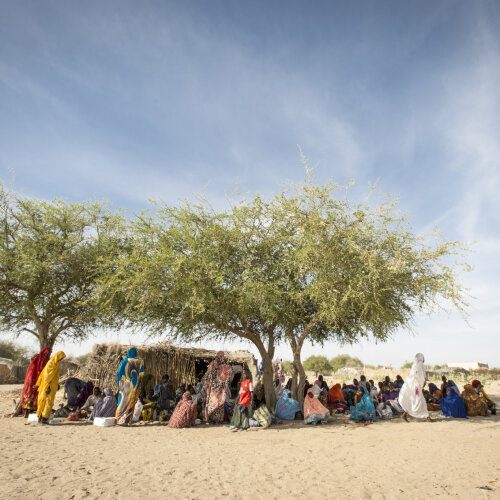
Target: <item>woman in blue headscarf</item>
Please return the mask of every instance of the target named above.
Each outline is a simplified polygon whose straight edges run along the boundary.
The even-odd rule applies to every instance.
[[[294,420],[296,413],[301,411],[300,404],[295,400],[290,397],[291,391],[287,389],[285,389],[282,396],[278,400],[276,404],[275,411],[275,416],[277,419],[290,420]]]
[[[457,395],[453,387],[449,387],[447,396],[440,401],[441,409],[444,415],[448,417],[461,418],[467,418],[466,408],[465,407],[464,402],[461,396]]]
[[[118,404],[116,412],[117,425],[128,425],[132,419],[136,403],[139,397],[139,392],[141,387],[144,368],[142,360],[137,358],[137,352],[136,348],[131,348],[128,352],[126,358],[123,359],[118,370],[118,387],[119,391]]]
[[[359,387],[363,390],[363,395],[359,403],[354,406],[350,406],[350,420],[363,421],[367,424],[376,421],[376,412],[372,400],[366,387],[362,385]]]

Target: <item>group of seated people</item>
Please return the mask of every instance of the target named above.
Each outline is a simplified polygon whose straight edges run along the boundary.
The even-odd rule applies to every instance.
[[[259,426],[268,427],[273,420],[303,420],[305,424],[326,423],[331,415],[349,413],[352,420],[369,424],[380,419],[389,419],[404,412],[398,402],[398,395],[405,381],[399,375],[392,381],[388,376],[377,384],[363,375],[349,384],[336,383],[330,388],[320,374],[312,386],[306,379],[304,390],[304,400],[303,407],[291,397],[292,378],[283,387],[282,378],[276,378],[275,389],[277,400],[273,417],[266,405],[263,385],[260,381],[253,390],[249,412],[239,405],[239,396],[233,401],[228,390],[224,404],[223,421],[230,423],[232,429]],[[170,427],[190,427],[199,419],[203,419],[206,403],[206,390],[199,376],[196,385],[180,384],[176,391],[166,373],[159,383],[147,392],[141,387],[135,407],[132,422],[157,420],[168,421]],[[495,402],[488,396],[479,380],[465,385],[461,394],[455,383],[443,376],[441,387],[431,383],[422,391],[429,411],[441,410],[445,416],[460,418],[479,415],[496,414]],[[56,411],[56,416],[67,417],[69,421],[85,418],[91,421],[98,417],[114,417],[117,409],[117,397],[109,387],[102,391],[90,381],[86,382],[76,378],[69,378],[64,385],[66,403]]]
[[[287,420],[304,418],[304,423],[326,422],[331,414],[349,412],[351,420],[368,424],[377,421],[377,417],[384,420],[389,419],[396,415],[401,415],[405,412],[398,401],[399,392],[405,382],[399,374],[393,382],[388,375],[377,384],[372,380],[367,380],[365,375],[361,375],[360,380],[354,379],[351,384],[334,384],[330,389],[320,374],[312,386],[306,379],[304,390],[304,414],[302,415],[300,404],[291,397],[292,379],[289,379],[284,389],[277,378],[275,382],[275,391],[278,399],[275,412],[276,418]],[[486,416],[489,412],[496,414],[495,402],[487,395],[480,381],[476,380],[465,386],[461,394],[455,383],[443,376],[440,390],[433,382],[423,392],[429,411],[442,411],[444,415],[457,418],[481,415]]]
[[[310,384],[308,380],[305,381],[304,392],[304,414],[302,415],[299,403],[289,397],[293,379],[289,379],[284,390],[278,378],[275,383],[275,390],[278,400],[275,413],[276,418],[291,420],[303,417],[306,424],[316,424],[320,422],[325,423],[330,415],[349,412],[352,420],[369,423],[377,420],[377,414],[381,419],[391,418],[393,414],[399,414],[404,413],[397,401],[398,393],[404,382],[399,374],[393,382],[387,377],[377,386],[373,380],[367,380],[365,375],[361,375],[360,380],[354,379],[351,384],[345,384],[336,383],[330,389],[320,373],[314,384]]]
[[[55,413],[55,417],[67,417],[68,420],[73,421],[83,418],[88,418],[91,422],[97,417],[114,417],[117,406],[117,398],[112,389],[108,387],[103,390],[96,386],[95,388],[92,381],[85,382],[77,378],[73,377],[66,380],[64,388],[66,404],[61,404],[59,408]]]
[[[480,381],[476,379],[469,384],[464,385],[462,393],[453,380],[448,380],[446,376],[442,376],[442,381],[440,389],[433,383],[429,383],[428,389],[423,391],[427,404],[428,411],[437,411],[441,410],[445,416],[457,418],[466,418],[469,416],[486,416],[490,413],[496,415],[496,403],[489,397]]]

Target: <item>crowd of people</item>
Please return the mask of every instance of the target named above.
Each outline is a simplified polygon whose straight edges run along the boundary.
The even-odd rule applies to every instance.
[[[455,383],[443,376],[440,388],[434,383],[427,383],[423,354],[418,354],[405,381],[399,374],[393,381],[387,376],[377,383],[362,375],[348,384],[335,383],[330,388],[320,373],[313,385],[306,380],[303,390],[303,404],[292,398],[292,391],[297,392],[290,377],[285,384],[286,377],[281,363],[276,363],[274,387],[277,400],[274,409],[267,406],[261,370],[254,388],[250,373],[243,368],[229,365],[223,352],[218,353],[194,385],[181,384],[175,389],[168,374],[163,375],[159,383],[146,391],[144,381],[144,364],[133,347],[120,363],[117,372],[118,391],[116,395],[110,387],[101,388],[74,377],[68,378],[64,385],[64,402],[54,411],[54,399],[59,386],[60,361],[66,356],[61,350],[49,359],[49,350],[45,349],[31,359],[22,393],[22,405],[25,416],[36,410],[40,424],[48,424],[52,415],[72,421],[84,419],[111,418],[119,425],[129,425],[139,421],[162,421],[174,428],[185,428],[202,422],[220,424],[227,422],[231,431],[245,430],[253,426],[268,427],[273,421],[301,419],[307,425],[325,424],[332,414],[349,415],[350,420],[367,424],[399,416],[408,421],[408,417],[422,418],[431,421],[429,411],[440,411],[447,417],[463,418],[480,415],[496,414],[495,402],[490,398],[479,380],[466,384],[461,392]],[[237,395],[232,394],[236,381]]]

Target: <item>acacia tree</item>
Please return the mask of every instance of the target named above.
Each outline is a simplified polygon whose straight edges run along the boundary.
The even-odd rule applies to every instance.
[[[277,343],[283,338],[282,313],[275,297],[282,292],[278,278],[280,259],[274,252],[278,245],[264,220],[266,215],[265,204],[257,197],[249,204],[244,203],[225,213],[215,213],[205,203],[193,204],[186,202],[177,207],[161,206],[153,216],[143,212],[130,226],[130,236],[133,242],[130,252],[124,253],[117,266],[104,279],[99,293],[105,295],[108,306],[137,327],[144,327],[154,336],[167,335],[187,341],[214,339],[241,338],[253,343],[257,348],[264,362],[264,384],[266,399],[272,408],[275,402],[272,361]]]
[[[287,293],[282,299],[284,330],[294,356],[294,369],[293,394],[302,401],[305,374],[300,357],[304,342],[323,344],[326,340],[334,340],[341,344],[350,344],[371,336],[377,341],[386,341],[398,328],[410,326],[415,314],[421,311],[430,312],[439,307],[466,309],[465,292],[457,278],[459,270],[469,270],[463,259],[463,246],[457,242],[445,242],[437,232],[428,237],[420,237],[413,234],[404,215],[400,214],[394,202],[386,200],[374,206],[367,203],[351,203],[346,196],[335,197],[338,186],[330,183],[318,187],[310,176],[306,183],[292,186],[269,204],[273,222],[286,239],[288,252],[280,267],[282,271],[280,280]]]
[[[97,280],[114,255],[118,255],[117,244],[120,240],[121,217],[113,213],[101,202],[66,203],[59,199],[49,202],[17,196],[0,185],[0,324],[3,329],[17,334],[30,333],[38,339],[41,348],[53,348],[55,342],[64,338],[79,340],[85,339],[94,328],[105,325],[99,299],[95,295]]]
[[[352,205],[344,198],[336,199],[337,185],[316,186],[310,178],[265,202],[260,196],[245,200],[225,211],[215,212],[205,203],[183,203],[177,206],[161,206],[154,215],[142,214],[131,225],[132,250],[102,283],[109,304],[120,303],[125,315],[131,322],[149,329],[153,335],[167,334],[183,340],[202,340],[240,337],[254,343],[264,361],[264,381],[267,403],[274,408],[272,360],[277,343],[285,341],[292,347],[294,372],[292,389],[295,397],[302,401],[305,374],[301,360],[301,351],[305,342],[318,343],[334,340],[340,343],[352,343],[370,335],[379,341],[387,340],[398,327],[408,325],[416,311],[436,307],[442,297],[463,310],[463,290],[456,280],[455,267],[448,265],[446,259],[460,250],[458,243],[436,242],[431,247],[410,232],[392,203],[383,203],[373,209],[367,205]]]

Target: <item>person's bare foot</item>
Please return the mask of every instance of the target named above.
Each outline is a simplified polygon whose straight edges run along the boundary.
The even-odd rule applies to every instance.
[[[434,421],[430,416],[428,417],[427,417],[426,421],[429,422],[434,422]]]
[[[404,413],[403,413],[402,417],[407,423],[409,422],[408,418],[408,414],[406,412]]]

